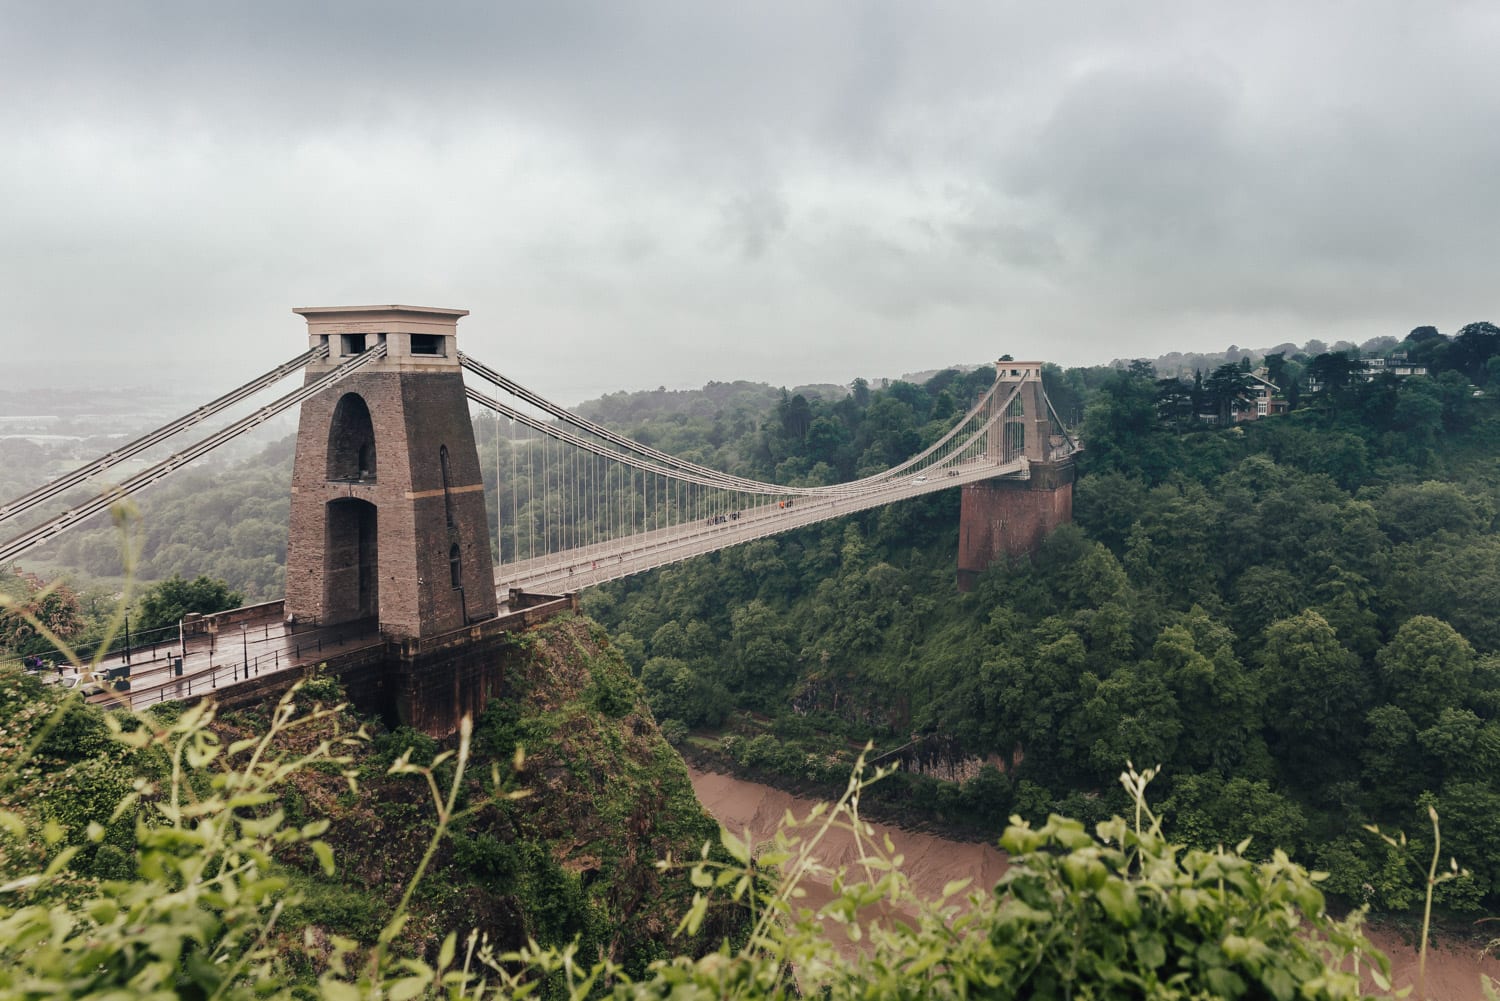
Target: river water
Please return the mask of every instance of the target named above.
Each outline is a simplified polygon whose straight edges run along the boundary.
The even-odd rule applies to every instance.
[[[876,838],[888,837],[903,860],[901,867],[918,895],[935,901],[949,882],[968,878],[973,881],[960,895],[992,887],[1006,868],[1005,854],[992,844],[963,842],[876,824]],[[698,800],[725,827],[742,838],[748,830],[752,844],[769,840],[787,811],[802,819],[816,803],[752,781],[688,768]],[[1486,1001],[1480,978],[1483,973],[1500,982],[1500,958],[1480,956],[1478,945],[1442,943],[1428,952],[1425,997],[1445,1001]],[[1371,940],[1390,957],[1396,988],[1416,984],[1418,953],[1392,928],[1366,929]],[[853,866],[859,855],[853,837],[837,830],[826,837],[817,860],[828,866]],[[828,901],[832,890],[825,884],[809,883],[803,905],[815,908]],[[857,954],[858,947],[830,928],[830,933],[845,955]],[[1415,989],[1408,997],[1421,1001]]]

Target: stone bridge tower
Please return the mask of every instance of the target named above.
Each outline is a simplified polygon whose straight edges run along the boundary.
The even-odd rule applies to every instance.
[[[1028,464],[1027,478],[1003,477],[967,485],[962,488],[957,579],[959,591],[971,591],[983,570],[1002,557],[1034,553],[1053,529],[1072,520],[1073,442],[1053,432],[1053,420],[1041,379],[1042,362],[997,361],[997,406],[1009,401],[988,436],[988,449],[992,459],[1003,463],[1024,456]]]
[[[455,630],[497,614],[483,486],[456,343],[456,323],[468,311],[394,305],[295,309],[307,319],[310,347],[327,346],[329,357],[306,368],[309,382],[360,353],[383,350],[384,354],[302,405],[294,465],[286,573],[286,616],[295,625],[365,622],[391,639],[419,639]]]

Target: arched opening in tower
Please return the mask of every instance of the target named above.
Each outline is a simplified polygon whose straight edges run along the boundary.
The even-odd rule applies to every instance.
[[[360,395],[350,392],[341,397],[335,408],[330,427],[327,454],[327,479],[339,481],[374,481],[376,474],[376,455],[374,429],[368,405]]]
[[[339,498],[327,503],[325,558],[325,625],[365,619],[379,619],[377,530],[378,512],[374,504],[356,498]]]

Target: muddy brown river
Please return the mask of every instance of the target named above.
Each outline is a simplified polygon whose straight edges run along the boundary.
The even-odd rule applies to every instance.
[[[973,880],[970,889],[993,886],[1005,869],[1005,854],[992,844],[963,842],[876,824],[876,837],[888,836],[903,859],[902,868],[917,893],[930,900],[938,898],[948,882],[966,878]],[[698,799],[721,824],[740,836],[748,830],[753,843],[768,840],[788,810],[801,819],[816,804],[771,787],[725,775],[688,769]],[[1480,978],[1484,973],[1500,982],[1500,958],[1481,956],[1479,946],[1457,944],[1429,949],[1424,997],[1438,1001],[1486,1001]],[[1416,984],[1418,958],[1415,950],[1393,929],[1373,928],[1367,934],[1391,958],[1396,988]],[[824,841],[818,860],[828,866],[852,865],[859,856],[853,838],[842,832],[834,832]],[[809,884],[804,906],[818,907],[832,895],[828,885]],[[856,953],[858,947],[834,934],[846,955]],[[1421,1001],[1415,989],[1408,997]]]

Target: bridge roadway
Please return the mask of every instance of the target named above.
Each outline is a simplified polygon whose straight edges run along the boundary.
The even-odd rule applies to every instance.
[[[495,578],[502,603],[511,588],[541,594],[563,594],[624,577],[770,535],[912,497],[1003,476],[1029,477],[1029,465],[1024,457],[1005,464],[979,457],[921,473],[822,497],[795,497],[785,509],[771,503],[739,510],[739,516],[713,525],[704,519],[648,531],[497,567]]]
[[[536,594],[563,594],[789,530],[900,500],[1005,475],[1028,475],[1025,460],[1001,464],[981,458],[827,497],[797,497],[785,508],[767,504],[741,510],[738,517],[711,524],[704,519],[500,567],[495,574],[502,615],[508,610],[507,599],[512,588]],[[224,613],[232,619],[214,631],[184,636],[179,642],[143,647],[110,655],[92,669],[100,682],[112,669],[129,668],[130,690],[92,694],[88,701],[110,707],[125,702],[137,710],[161,702],[198,698],[223,686],[282,671],[308,667],[331,657],[383,644],[377,623],[371,620],[328,627],[287,627],[279,601]]]
[[[100,684],[109,685],[104,679],[113,670],[129,667],[129,690],[115,693],[107,691],[89,696],[89,702],[112,707],[126,701],[135,710],[161,702],[198,698],[226,685],[282,671],[314,665],[329,658],[384,643],[374,620],[332,626],[290,629],[285,622],[279,601],[229,612],[237,619],[214,633],[187,635],[181,641],[131,649],[128,659],[123,651],[114,653],[91,668]],[[182,658],[181,674],[177,674],[176,659]]]

